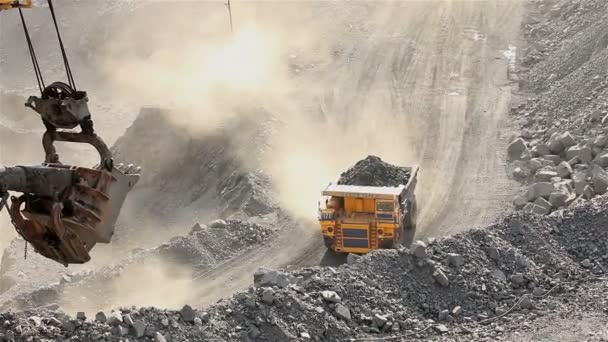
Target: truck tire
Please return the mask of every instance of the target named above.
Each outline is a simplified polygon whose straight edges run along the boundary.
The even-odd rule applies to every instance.
[[[330,251],[335,251],[335,237],[330,237],[324,236],[324,243],[327,249],[332,250]]]
[[[404,218],[403,226],[404,230],[415,230],[416,228],[417,208],[416,199],[414,196],[410,202],[409,201],[408,214]]]
[[[400,225],[400,231],[401,235],[398,243],[402,246],[409,247],[413,241],[416,234],[417,207],[416,199],[414,196],[408,204],[407,213],[402,219]]]

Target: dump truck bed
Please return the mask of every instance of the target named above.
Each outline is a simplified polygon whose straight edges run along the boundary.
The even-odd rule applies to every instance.
[[[406,184],[395,187],[387,187],[367,186],[332,184],[331,182],[321,194],[325,196],[348,197],[368,198],[389,199],[394,199],[398,197],[402,200],[413,196],[417,182],[417,174],[419,167],[417,166],[413,166],[411,167],[406,167],[410,172],[410,176]]]

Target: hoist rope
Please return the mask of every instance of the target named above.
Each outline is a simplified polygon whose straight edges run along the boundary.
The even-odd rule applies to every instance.
[[[29,51],[36,77],[39,89],[41,93],[42,93],[45,86],[42,74],[40,68],[31,39],[21,8],[18,8],[25,35],[28,46]]]
[[[52,17],[53,21],[56,31],[60,47],[67,76],[69,85],[72,89],[76,90],[76,86],[71,70],[65,49],[61,36],[58,25],[53,5],[52,0],[48,0],[49,7]]]

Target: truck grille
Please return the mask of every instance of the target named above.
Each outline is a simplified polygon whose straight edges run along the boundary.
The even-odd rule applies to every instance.
[[[376,213],[376,218],[382,220],[393,220],[394,217],[392,213]]]
[[[344,228],[343,230],[343,234],[344,238],[358,238],[367,239],[368,237],[368,230],[366,229],[354,229]]]
[[[344,239],[343,240],[343,245],[344,247],[357,248],[369,248],[368,240],[366,239],[350,239],[346,238]]]

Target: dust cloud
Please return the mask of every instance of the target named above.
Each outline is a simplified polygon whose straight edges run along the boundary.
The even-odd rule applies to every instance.
[[[412,134],[402,116],[392,111],[394,94],[386,93],[387,80],[375,81],[373,75],[366,75],[367,63],[354,59],[358,35],[380,28],[391,11],[391,5],[366,3],[350,6],[357,13],[342,13],[339,3],[311,2],[233,2],[235,34],[229,32],[227,12],[222,3],[175,2],[179,9],[164,6],[162,11],[137,11],[130,14],[127,21],[113,23],[115,30],[95,52],[95,64],[117,99],[124,99],[140,105],[155,105],[172,109],[170,120],[188,129],[193,136],[205,135],[222,125],[226,120],[248,115],[256,119],[256,107],[262,107],[278,119],[279,124],[270,141],[272,147],[259,164],[249,166],[266,171],[272,178],[275,189],[283,206],[295,215],[314,219],[321,190],[331,181],[335,181],[343,170],[368,154],[374,154],[393,164],[408,165],[415,158],[404,147]],[[135,268],[126,272],[114,282],[107,294],[111,301],[108,305],[150,305],[174,307],[191,302],[187,294],[192,294],[188,268],[173,263]],[[63,306],[83,309],[88,301]],[[66,291],[65,301],[71,300],[77,292]],[[133,288],[132,283],[147,284]]]
[[[126,266],[122,271],[120,277],[102,279],[91,284],[75,284],[64,289],[64,294],[58,303],[68,312],[85,311],[91,318],[100,310],[108,311],[124,306],[131,306],[144,307],[153,305],[170,309],[180,309],[185,303],[190,303],[195,289],[192,279],[192,272],[189,267],[155,258],[149,258],[143,261]]]
[[[193,135],[200,135],[214,129],[233,116],[258,115],[255,110],[240,110],[244,108],[262,107],[278,118],[282,124],[272,138],[272,149],[255,168],[266,170],[272,176],[276,190],[285,207],[297,215],[314,217],[320,190],[329,182],[336,180],[340,172],[368,154],[376,154],[390,162],[402,164],[414,158],[401,148],[411,134],[403,129],[405,123],[392,109],[392,95],[382,91],[386,84],[369,84],[370,89],[359,89],[358,85],[369,80],[360,79],[364,66],[350,60],[354,47],[347,44],[363,32],[381,27],[393,8],[389,2],[377,6],[366,2],[353,7],[357,13],[341,13],[341,6],[316,2],[266,2],[232,1],[235,31],[230,35],[226,8],[219,2],[191,6],[188,12],[167,10],[157,17],[153,14],[135,15],[119,30],[120,34],[110,40],[98,62],[116,93],[126,94],[137,102],[171,108],[173,121],[190,129]]]

